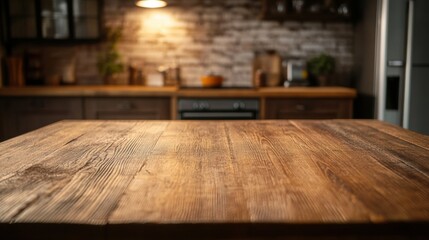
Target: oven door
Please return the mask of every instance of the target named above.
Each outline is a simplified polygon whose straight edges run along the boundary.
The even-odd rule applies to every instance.
[[[257,112],[255,111],[200,111],[182,111],[178,114],[180,114],[180,119],[185,120],[246,120],[257,119]]]

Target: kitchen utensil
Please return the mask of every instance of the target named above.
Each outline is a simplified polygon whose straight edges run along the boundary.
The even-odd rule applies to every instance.
[[[261,86],[265,86],[272,87],[279,86],[281,82],[281,61],[282,61],[281,57],[277,52],[272,50],[268,50],[263,53],[260,53],[255,59],[253,65],[254,77],[257,77],[256,71],[260,70],[263,74],[263,81],[259,81]],[[254,79],[254,83],[258,81]]]
[[[202,76],[200,80],[201,80],[202,87],[210,88],[221,87],[224,79],[222,76],[209,74],[210,75]]]

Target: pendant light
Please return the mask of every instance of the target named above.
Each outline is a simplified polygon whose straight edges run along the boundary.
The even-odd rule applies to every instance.
[[[138,7],[149,8],[161,8],[166,6],[168,4],[164,1],[160,0],[139,0],[141,1],[137,1],[136,4]]]

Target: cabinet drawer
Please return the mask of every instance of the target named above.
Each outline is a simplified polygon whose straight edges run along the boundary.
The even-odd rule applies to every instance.
[[[351,118],[352,110],[352,99],[267,99],[266,104],[266,118],[269,119],[324,119],[347,118]]]
[[[81,108],[82,103],[80,98],[59,98],[51,97],[53,98],[45,97],[33,97],[31,98],[8,98],[4,100],[4,111],[11,112],[39,111],[66,111],[72,109]]]
[[[89,119],[144,119],[157,120],[170,119],[170,98],[111,98],[89,98],[85,99],[85,117]]]
[[[55,122],[67,119],[83,119],[82,102],[81,98],[45,97],[21,98],[13,98],[4,98],[0,99],[0,107],[1,105],[0,114],[1,118],[0,123],[0,139],[3,140],[31,131]]]

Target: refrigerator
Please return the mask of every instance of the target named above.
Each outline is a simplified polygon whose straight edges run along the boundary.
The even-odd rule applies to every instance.
[[[378,119],[392,123],[410,130],[429,135],[429,18],[426,16],[429,11],[429,0],[379,0],[377,21],[378,31],[377,57],[376,64],[378,64],[377,71],[377,107],[376,105]]]

